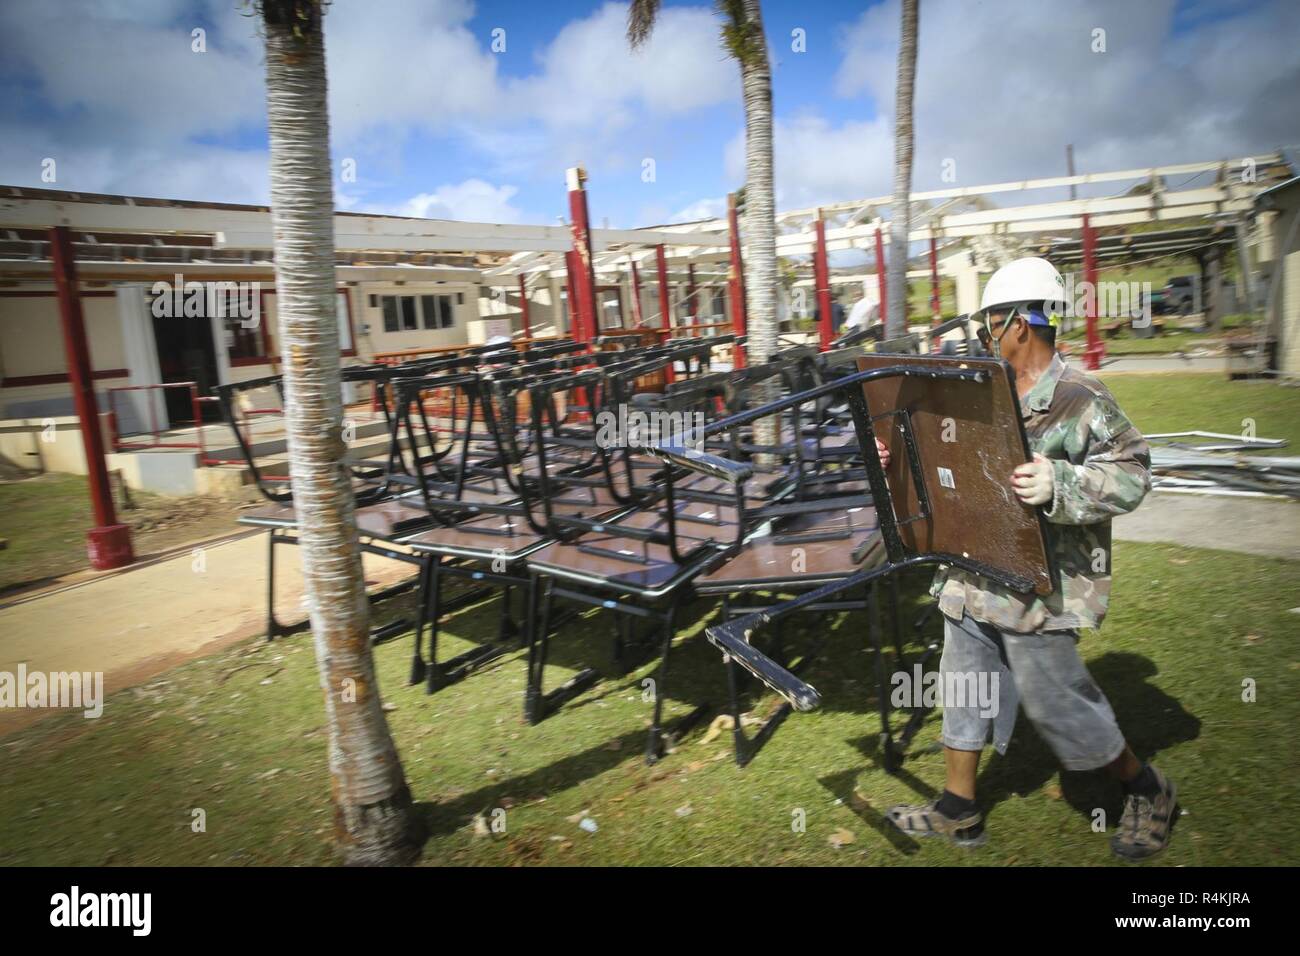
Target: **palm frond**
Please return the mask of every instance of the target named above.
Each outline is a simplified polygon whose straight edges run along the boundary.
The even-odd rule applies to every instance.
[[[627,37],[630,45],[634,48],[638,48],[644,44],[653,30],[660,7],[660,0],[632,0],[628,14]]]
[[[764,53],[764,48],[761,24],[753,22],[746,11],[744,0],[716,0],[717,11],[724,19],[722,30],[723,45],[731,56],[743,65],[752,63],[754,58]]]

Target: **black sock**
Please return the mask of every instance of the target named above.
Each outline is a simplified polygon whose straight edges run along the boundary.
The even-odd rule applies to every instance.
[[[1145,763],[1138,775],[1131,780],[1121,784],[1126,793],[1139,795],[1151,799],[1158,795],[1160,787],[1152,766],[1148,763]]]
[[[950,819],[958,819],[976,810],[976,802],[972,799],[968,799],[955,794],[945,789],[936,804],[936,810]]]

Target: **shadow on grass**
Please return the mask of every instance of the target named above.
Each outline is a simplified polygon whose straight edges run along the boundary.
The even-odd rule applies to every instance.
[[[1127,652],[1112,652],[1088,663],[1089,670],[1110,701],[1127,740],[1139,759],[1150,760],[1162,750],[1200,737],[1201,720],[1183,707],[1179,701],[1147,681],[1159,672],[1155,664],[1144,656]],[[1015,795],[1024,796],[1037,791],[1059,774],[1062,798],[1081,815],[1089,819],[1096,808],[1104,809],[1108,819],[1117,820],[1122,804],[1121,789],[1101,771],[1062,771],[1056,758],[1022,712],[1018,717],[1015,736],[1006,756],[992,755],[980,776],[978,790],[983,805],[989,813],[999,803]]]
[[[519,803],[526,804],[543,796],[549,798],[603,773],[627,761],[629,752],[639,753],[644,741],[644,731],[636,730],[616,738],[621,746],[614,748],[607,742],[561,759],[526,774],[505,778],[473,791],[438,802],[417,802],[415,808],[428,840],[446,836],[468,825],[475,815],[499,806],[503,798],[512,797]]]
[[[869,827],[878,833],[897,850],[906,855],[915,854],[920,848],[918,841],[900,831],[870,801],[867,797],[856,790],[855,785],[860,776],[860,768],[853,768],[819,778],[818,782],[838,799]],[[928,799],[935,795],[933,790],[901,768],[896,775],[918,792],[926,794]]]
[[[678,638],[670,654],[667,676],[659,675],[660,637],[648,622],[638,622],[643,645],[629,653],[622,672],[614,663],[613,647],[617,631],[617,617],[607,612],[586,610],[552,635],[547,658],[548,690],[556,669],[577,672],[592,666],[601,678],[596,688],[563,705],[565,711],[582,710],[611,696],[639,688],[645,678],[656,677],[667,700],[682,704],[690,711],[727,708],[727,675],[722,656],[704,637],[700,623],[718,623],[718,602],[711,597],[684,602],[677,615],[677,633],[693,632],[689,639]],[[820,654],[808,663],[806,679],[826,683],[822,711],[872,715],[875,711],[876,680],[874,656],[864,651],[869,647],[866,611],[796,616],[783,623],[782,640],[792,660],[801,658],[820,640],[825,639]],[[500,600],[495,596],[447,615],[442,624],[442,634],[477,646],[496,642]],[[904,581],[902,600],[905,640],[910,646],[919,636],[911,626],[917,605],[923,601],[929,577],[907,576]],[[741,711],[749,712],[774,696],[760,684],[742,677]],[[411,597],[385,603],[385,618],[414,618],[415,600]],[[527,654],[512,643],[510,651],[481,670],[523,666]],[[892,647],[892,629],[885,614],[885,642]],[[410,633],[394,641],[409,646]],[[557,599],[556,610],[571,604]],[[514,614],[519,615],[519,600],[514,601]]]

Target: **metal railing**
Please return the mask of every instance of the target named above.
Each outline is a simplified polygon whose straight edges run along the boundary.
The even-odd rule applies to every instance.
[[[209,455],[207,447],[208,443],[202,416],[203,403],[220,403],[216,396],[200,396],[196,382],[166,383],[112,387],[108,389],[108,421],[110,444],[115,452],[166,449],[193,449],[198,451],[200,467],[245,464],[244,458],[216,458]],[[151,395],[148,402],[149,424],[148,430],[138,434],[149,434],[151,441],[128,441],[132,436],[124,435],[119,426],[116,392],[151,391],[182,388],[189,389],[193,419],[174,422],[165,430],[160,427],[156,403]],[[251,447],[251,416],[278,416],[284,414],[282,409],[254,409],[241,409],[233,427],[238,430]],[[195,429],[193,440],[163,440],[164,432],[177,425],[190,425]],[[287,481],[289,476],[264,476],[271,480]]]
[[[239,433],[238,437],[242,437],[242,444],[251,449],[252,443],[251,417],[256,415],[269,416],[283,416],[283,409],[252,409],[233,409],[232,414],[236,417],[231,427]],[[247,460],[242,456],[235,458],[213,458],[208,455],[203,429],[199,427],[198,431],[200,455],[200,465],[204,467],[227,465],[245,465]],[[262,479],[272,481],[288,481],[290,476],[269,475],[263,474]],[[201,403],[205,402],[219,405],[220,399],[214,396],[203,396],[196,400]]]
[[[115,451],[138,450],[169,448],[201,448],[202,426],[200,402],[197,382],[176,382],[168,383],[110,387],[107,391],[108,401],[108,422],[110,433],[110,443]],[[184,388],[190,390],[190,403],[193,415],[192,423],[198,433],[199,441],[183,442],[166,442],[161,440],[163,431],[159,426],[156,402],[151,394],[147,400],[149,423],[148,434],[154,439],[149,442],[126,442],[118,424],[116,398],[118,392],[162,390]],[[185,424],[184,419],[178,424]]]

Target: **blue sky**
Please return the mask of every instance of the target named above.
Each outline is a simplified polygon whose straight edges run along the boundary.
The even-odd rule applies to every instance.
[[[717,16],[707,3],[668,2],[647,50],[633,55],[622,38],[626,7],[620,3],[335,0],[326,19],[334,158],[355,161],[356,181],[335,181],[339,208],[490,221],[553,222],[565,213],[564,168],[580,161],[589,168],[593,219],[627,227],[716,214],[743,179],[743,122],[737,68],[720,47]],[[1235,158],[1300,143],[1300,5],[1288,0],[1063,0],[922,0],[914,189],[936,188],[948,163],[958,185],[1060,174],[1068,141],[1082,170],[1095,170]],[[267,201],[264,91],[259,39],[235,0],[9,0],[0,6],[0,183],[217,201]],[[766,1],[764,11],[773,65],[778,203],[785,208],[887,193],[891,187],[894,63],[897,46],[897,0],[860,3]],[[42,182],[42,161],[55,159],[56,182]],[[194,29],[205,30],[203,52],[192,50]],[[804,53],[791,49],[795,30],[803,31]]]

